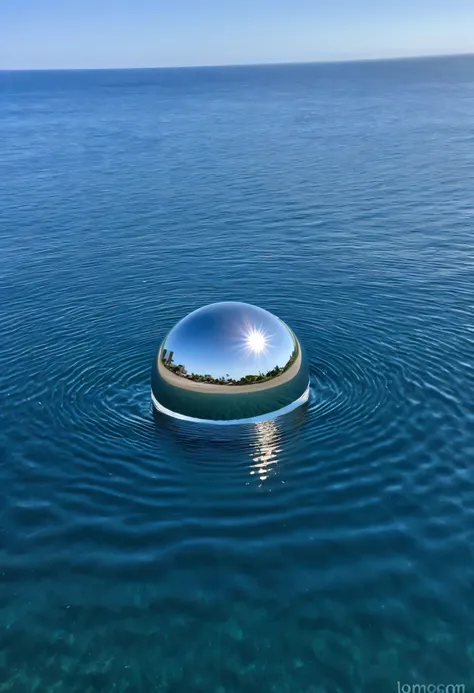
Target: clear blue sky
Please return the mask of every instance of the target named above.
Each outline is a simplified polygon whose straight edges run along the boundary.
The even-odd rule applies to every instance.
[[[0,0],[0,69],[120,67],[202,65],[331,60],[474,52],[474,0],[166,0]]]

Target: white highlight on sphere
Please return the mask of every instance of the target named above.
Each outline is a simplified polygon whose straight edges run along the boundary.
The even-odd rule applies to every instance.
[[[267,347],[267,339],[265,333],[260,329],[253,327],[246,333],[246,341],[247,349],[252,352],[256,354],[264,353]]]

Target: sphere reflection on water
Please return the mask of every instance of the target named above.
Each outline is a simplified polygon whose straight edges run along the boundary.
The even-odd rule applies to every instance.
[[[272,467],[278,462],[278,454],[281,450],[280,437],[280,432],[277,423],[271,420],[269,421],[262,421],[255,424],[256,443],[252,452],[252,460],[250,472],[251,475],[257,474],[261,482],[268,478]]]
[[[220,422],[258,420],[272,417],[293,409],[307,399],[309,380],[307,364],[299,342],[290,328],[278,318],[264,309],[249,304],[236,302],[223,302],[209,305],[192,312],[173,328],[162,343],[152,368],[152,398],[154,406],[160,411],[181,418]]]

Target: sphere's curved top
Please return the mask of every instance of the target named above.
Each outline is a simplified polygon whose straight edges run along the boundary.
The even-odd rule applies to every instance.
[[[223,302],[209,305],[194,311],[178,323],[165,338],[158,356],[160,368],[191,381],[226,386],[248,385],[267,382],[284,374],[299,358],[299,345],[293,333],[284,322],[264,309],[242,302]]]

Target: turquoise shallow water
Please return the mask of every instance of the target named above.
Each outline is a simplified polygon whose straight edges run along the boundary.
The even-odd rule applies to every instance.
[[[397,684],[474,684],[474,314],[474,58],[454,58],[376,63],[211,69],[28,73],[0,73],[0,292],[0,686],[2,691],[321,693],[325,691],[398,691]],[[152,415],[149,370],[158,345],[174,323],[196,307],[218,300],[242,300],[268,308],[291,326],[306,349],[312,373],[309,405],[273,423],[211,429]]]

